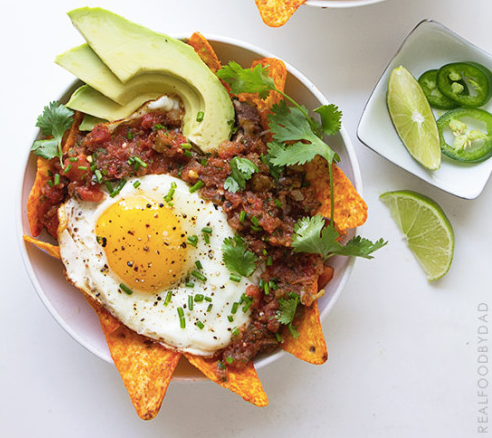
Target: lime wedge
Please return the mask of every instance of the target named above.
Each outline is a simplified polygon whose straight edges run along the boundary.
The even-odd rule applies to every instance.
[[[405,67],[401,66],[396,68],[391,72],[388,84],[387,101],[388,110],[394,126],[400,138],[413,158],[428,169],[435,170],[440,167],[441,159],[440,137],[435,119],[431,108],[419,83]]]
[[[380,198],[389,208],[392,216],[406,239],[408,246],[413,253],[424,270],[429,281],[434,281],[444,276],[448,271],[452,262],[454,250],[454,233],[450,222],[438,204],[426,196],[410,191],[394,191],[382,194]]]

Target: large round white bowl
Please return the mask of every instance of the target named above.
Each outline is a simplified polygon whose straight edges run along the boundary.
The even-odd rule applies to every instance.
[[[101,359],[111,363],[112,361],[105,339],[101,331],[98,319],[79,291],[68,283],[65,279],[61,262],[49,256],[32,245],[25,244],[21,234],[30,234],[26,211],[26,205],[31,188],[34,182],[36,170],[36,157],[30,153],[26,160],[26,165],[20,188],[20,203],[18,211],[19,236],[21,249],[28,274],[36,291],[48,310],[64,329],[78,342]],[[233,60],[244,66],[250,66],[253,60],[265,57],[275,57],[272,54],[246,43],[229,38],[216,36],[207,36],[223,64]],[[288,72],[286,92],[296,100],[311,110],[329,102],[305,76],[287,63]],[[335,272],[334,278],[327,285],[325,294],[319,300],[321,319],[326,316],[339,296],[352,270],[354,259],[345,257],[332,257],[332,262]],[[330,144],[338,153],[341,159],[339,165],[354,184],[360,194],[362,189],[360,173],[354,149],[344,128],[330,140]],[[202,378],[201,374],[183,359],[178,366],[174,375],[175,380],[197,380]],[[280,350],[272,354],[259,356],[255,361],[256,368],[260,368],[275,361],[285,353]],[[72,88],[64,92],[59,101],[66,101],[78,84],[74,83]],[[349,237],[354,236],[355,230],[351,230]]]

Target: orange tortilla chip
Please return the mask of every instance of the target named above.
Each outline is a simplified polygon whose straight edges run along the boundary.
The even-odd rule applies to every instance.
[[[326,362],[328,355],[326,344],[322,330],[319,313],[318,303],[315,300],[310,307],[304,306],[300,315],[294,319],[293,324],[299,334],[298,338],[294,338],[290,332],[288,327],[284,328],[283,337],[283,341],[280,345],[283,350],[288,352],[300,359],[312,364],[320,365]]]
[[[240,101],[248,101],[255,104],[259,112],[262,123],[263,129],[268,130],[268,116],[271,112],[271,109],[274,104],[278,104],[283,98],[283,96],[277,92],[271,92],[265,100],[261,99],[257,93],[242,93],[237,96]],[[284,91],[287,77],[287,69],[284,62],[275,58],[263,58],[253,62],[251,68],[253,69],[256,65],[261,64],[263,67],[267,67],[268,75],[275,80],[274,81],[276,88],[281,91]],[[272,139],[272,134],[268,132],[267,142]]]
[[[255,0],[256,5],[260,13],[262,19],[265,24],[271,27],[279,27],[284,25],[294,13],[306,0]]]
[[[221,68],[221,64],[214,50],[210,44],[205,37],[198,32],[194,32],[191,37],[187,41],[187,43],[192,46],[195,51],[206,65],[210,68],[211,71],[215,73]]]
[[[351,228],[359,227],[367,220],[367,206],[350,181],[340,168],[333,164],[334,195],[335,201],[335,213],[334,222],[338,230],[342,233]],[[311,187],[315,190],[316,198],[321,202],[321,206],[317,212],[326,217],[330,218],[331,214],[330,189],[328,162],[319,156],[305,166],[306,172],[306,180],[311,183]]]
[[[249,361],[245,367],[241,369],[236,369],[230,366],[226,371],[227,375],[226,380],[222,380],[216,373],[217,367],[217,360],[184,353],[189,362],[204,374],[208,378],[221,386],[228,389],[242,397],[246,401],[251,403],[259,407],[265,407],[268,403],[268,399],[266,394],[263,389],[261,382],[254,367],[253,361]]]
[[[35,180],[32,189],[31,189],[27,203],[27,216],[32,236],[36,237],[40,235],[43,229],[43,225],[41,221],[42,210],[41,206],[42,200],[42,190],[43,188],[51,178],[50,174],[51,168],[50,162],[44,158],[38,157],[37,162],[37,170]]]
[[[139,417],[145,420],[149,420],[155,418],[159,411],[169,384],[181,354],[167,349],[161,345],[135,333],[119,322],[95,301],[86,296],[87,300],[96,311],[112,357],[116,367],[121,377]]]
[[[46,252],[51,256],[58,259],[59,260],[61,260],[60,251],[59,247],[43,241],[41,241],[32,237],[27,235],[23,235],[23,240],[30,243],[35,245],[36,246],[40,249]]]
[[[75,144],[76,136],[79,132],[79,127],[84,117],[84,115],[82,112],[76,111],[73,117],[73,122],[71,127],[67,134],[65,134],[64,142],[62,148],[64,154]]]

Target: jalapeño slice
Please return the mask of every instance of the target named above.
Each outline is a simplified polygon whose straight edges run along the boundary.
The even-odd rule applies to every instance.
[[[485,104],[490,98],[492,94],[492,73],[485,67],[480,64],[473,62],[457,62],[444,65],[437,71],[436,82],[439,89],[443,95],[455,102],[460,106],[471,108],[479,107]]]
[[[474,108],[459,108],[447,112],[437,120],[437,124],[439,132],[442,152],[447,156],[455,160],[462,162],[474,163],[483,161],[492,156],[492,115],[485,110]]]
[[[438,70],[434,69],[425,72],[419,77],[418,81],[429,103],[433,108],[447,110],[455,108],[458,106],[455,102],[451,100],[442,94],[437,86],[436,79],[437,74]]]

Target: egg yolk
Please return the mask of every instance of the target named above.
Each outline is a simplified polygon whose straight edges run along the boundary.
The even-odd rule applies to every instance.
[[[116,274],[128,287],[148,292],[153,292],[171,286],[182,278],[186,259],[186,234],[182,229],[180,220],[166,203],[157,203],[144,197],[132,197],[121,201],[112,205],[105,210],[98,219],[96,225],[96,234],[99,242],[104,248],[110,270]]]

